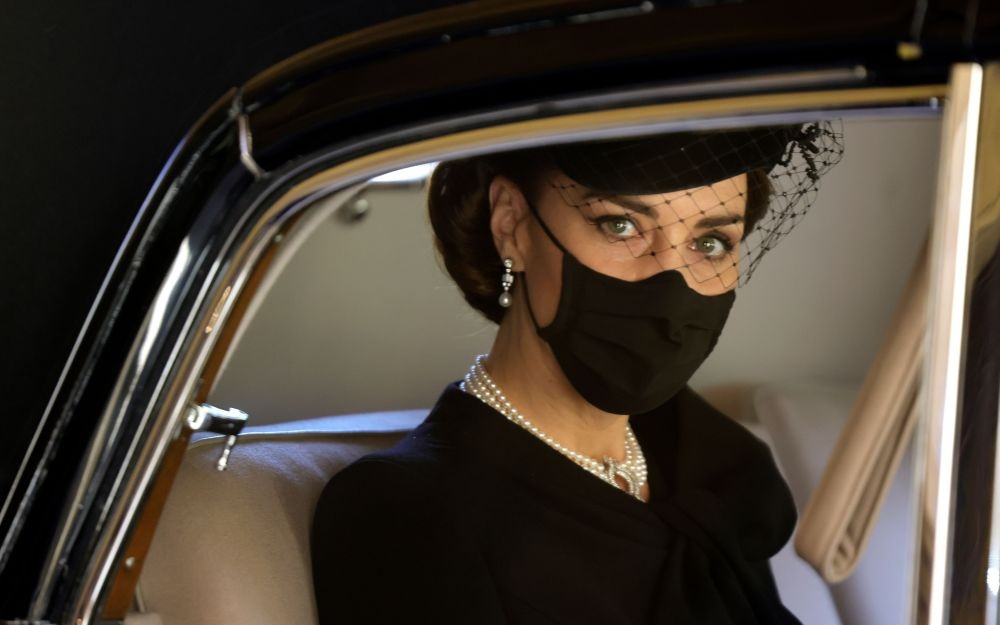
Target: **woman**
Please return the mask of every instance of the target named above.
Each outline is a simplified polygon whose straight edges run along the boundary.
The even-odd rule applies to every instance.
[[[425,422],[395,448],[362,459],[331,479],[317,507],[311,540],[320,623],[632,624],[799,623],[779,599],[767,561],[788,540],[796,519],[791,497],[765,445],[711,407],[684,385],[715,345],[740,283],[810,204],[819,176],[840,158],[839,136],[826,123],[800,126],[690,133],[554,147],[456,161],[438,166],[429,186],[429,209],[442,259],[470,304],[500,326],[489,356],[478,358],[463,381],[447,387]]]

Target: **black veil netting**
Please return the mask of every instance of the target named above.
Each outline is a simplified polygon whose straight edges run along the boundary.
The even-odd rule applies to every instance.
[[[766,252],[791,231],[815,202],[821,177],[840,161],[844,150],[842,124],[837,120],[788,125],[684,132],[634,138],[574,143],[544,148],[548,158],[563,173],[548,181],[559,193],[565,203],[579,210],[611,243],[625,247],[635,257],[654,256],[665,269],[685,269],[696,282],[719,281],[724,289],[746,284]]]

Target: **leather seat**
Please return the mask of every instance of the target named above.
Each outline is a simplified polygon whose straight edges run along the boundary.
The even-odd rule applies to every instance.
[[[168,500],[140,578],[138,591],[142,613],[134,613],[125,621],[129,625],[259,625],[278,623],[317,623],[308,537],[315,504],[324,485],[336,472],[371,451],[391,446],[425,418],[427,410],[419,410],[319,418],[246,429],[234,450],[225,473],[215,470],[224,437],[210,436],[191,443]],[[795,605],[808,622],[840,624],[827,589],[819,578],[793,554],[790,544],[772,563],[781,589],[794,596],[809,597],[808,605]],[[759,395],[746,423],[757,435],[774,446],[767,415]],[[779,463],[798,474],[798,468],[789,463],[789,450],[775,445]]]
[[[127,623],[149,622],[157,617],[165,625],[272,625],[276,623],[316,624],[309,544],[309,534],[313,509],[321,491],[332,475],[364,454],[392,445],[426,416],[426,410],[320,418],[245,430],[233,452],[226,472],[217,472],[215,465],[222,448],[223,437],[207,437],[191,443],[168,500],[140,578],[138,602],[144,614],[134,614]]]
[[[916,542],[916,528],[914,523],[913,456],[908,452],[897,471],[891,472],[885,500],[876,508],[871,519],[872,537],[857,555],[860,563],[850,576],[825,590],[844,623],[876,623],[880,625],[902,625],[907,622],[911,590],[910,583],[911,551]],[[858,385],[812,382],[766,384],[756,390],[752,399],[752,415],[764,426],[771,440],[771,445],[801,511],[815,494],[822,475],[828,468],[839,433],[843,431],[858,393]],[[822,584],[820,576],[792,554],[788,544],[789,561],[796,561],[800,570],[792,576],[775,564],[775,577],[789,604],[795,604],[804,623],[827,623],[819,618],[807,619],[804,612],[818,604],[817,600],[806,600],[806,585],[814,597],[821,594],[812,588]],[[797,533],[803,528],[801,517]]]

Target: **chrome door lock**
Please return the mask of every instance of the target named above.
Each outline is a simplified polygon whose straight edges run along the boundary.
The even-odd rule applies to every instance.
[[[226,439],[223,451],[216,465],[217,471],[224,471],[227,467],[230,455],[248,419],[248,414],[236,408],[230,408],[226,410],[207,404],[191,405],[188,410],[186,421],[188,428],[195,432],[209,432],[226,435]]]

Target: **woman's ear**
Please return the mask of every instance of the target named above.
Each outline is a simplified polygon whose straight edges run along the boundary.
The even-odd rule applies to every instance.
[[[518,185],[505,176],[497,175],[491,182],[488,190],[491,213],[490,225],[495,246],[501,258],[512,258],[515,272],[523,269],[528,250],[528,241],[523,228],[519,227],[529,216],[527,201]]]

